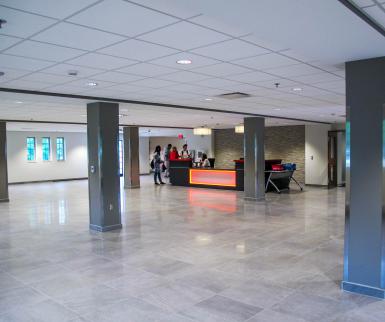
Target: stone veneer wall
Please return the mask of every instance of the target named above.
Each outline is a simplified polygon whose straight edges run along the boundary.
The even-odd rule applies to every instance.
[[[283,159],[284,163],[288,162],[297,163],[297,170],[294,177],[300,182],[305,183],[305,126],[299,125],[301,126],[290,126],[268,127],[265,128],[265,159]],[[214,131],[214,139],[215,167],[220,168],[233,168],[234,166],[233,160],[243,156],[243,135],[235,133],[233,128],[229,129],[220,129]]]

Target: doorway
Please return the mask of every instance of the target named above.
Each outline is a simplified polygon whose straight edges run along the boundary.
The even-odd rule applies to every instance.
[[[338,171],[337,166],[337,132],[335,131],[329,131],[328,134],[328,189],[337,187],[337,175]]]

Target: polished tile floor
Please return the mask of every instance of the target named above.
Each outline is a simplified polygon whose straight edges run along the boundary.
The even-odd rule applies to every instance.
[[[97,233],[88,231],[87,181],[17,185],[10,186],[11,202],[0,204],[0,321],[106,321],[110,322],[129,321],[181,321],[249,321],[351,321],[364,322],[385,320],[385,302],[340,291],[339,284],[342,274],[343,233],[344,229],[344,189],[331,190],[308,188],[302,194],[293,190],[290,194],[268,194],[266,202],[245,202],[240,192],[161,186],[153,186],[150,177],[142,177],[142,189],[123,191],[122,202],[124,228],[120,231]]]

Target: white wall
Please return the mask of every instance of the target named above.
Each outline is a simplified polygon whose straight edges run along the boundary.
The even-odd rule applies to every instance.
[[[7,149],[8,173],[9,183],[36,181],[66,179],[83,178],[88,176],[87,169],[87,137],[85,133],[44,132],[17,132],[9,131],[7,134]],[[36,161],[27,161],[26,142],[27,137],[36,137]],[[42,161],[41,137],[51,137],[51,161]],[[66,149],[66,161],[56,161],[56,137],[64,137]]]
[[[316,124],[318,125],[306,125],[305,130],[305,184],[322,185],[328,185],[328,132],[330,129],[330,125]]]
[[[139,140],[139,162],[140,174],[149,174],[150,170],[150,166],[149,145],[149,138],[147,137],[140,137]]]

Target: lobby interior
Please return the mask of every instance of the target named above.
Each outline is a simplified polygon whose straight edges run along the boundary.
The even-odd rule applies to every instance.
[[[270,321],[308,322],[313,321],[384,321],[385,311],[385,217],[383,210],[385,185],[383,165],[385,158],[385,2],[376,0],[270,1],[91,0],[49,1],[0,0],[0,321],[181,321]],[[192,159],[185,169],[190,176],[188,183],[179,184],[180,164],[161,173],[165,185],[155,185],[151,163],[156,145],[162,146],[161,159],[169,142],[179,150],[187,143]],[[273,159],[288,173],[288,191],[269,177],[275,171],[265,166]],[[213,168],[200,169],[202,153],[207,154]],[[204,173],[203,182],[193,183],[192,171]],[[221,175],[231,172],[231,184],[223,183]],[[174,177],[165,177],[168,170],[174,173]]]

